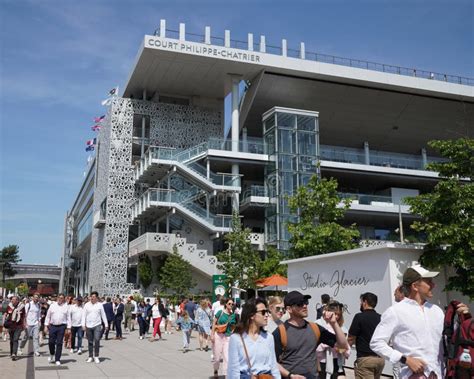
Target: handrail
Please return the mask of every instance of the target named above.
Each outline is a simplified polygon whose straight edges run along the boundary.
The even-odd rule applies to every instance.
[[[470,78],[461,76],[417,69],[380,63],[358,59],[348,58],[314,52],[305,51],[305,57],[301,58],[302,55],[300,49],[287,49],[287,56],[293,58],[308,60],[312,60],[320,62],[375,71],[383,72],[405,76],[409,76],[470,86],[474,86],[474,78]],[[185,39],[191,42],[204,43],[205,39],[205,35],[186,32],[184,37],[190,37]],[[230,39],[230,47],[235,49],[248,50],[248,42],[232,39]],[[274,55],[282,55],[282,47],[266,44],[266,53]],[[225,42],[225,38],[219,37],[211,36],[211,44],[217,46],[224,46]],[[171,39],[179,39],[179,31],[166,28],[166,32],[172,35]],[[259,47],[257,43],[254,43],[253,50],[259,53]],[[155,29],[154,35],[159,35],[159,29]]]

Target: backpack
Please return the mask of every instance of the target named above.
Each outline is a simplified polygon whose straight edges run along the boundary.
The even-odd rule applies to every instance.
[[[282,349],[282,353],[281,354],[278,358],[278,362],[280,363],[282,362],[282,358],[286,350],[287,344],[287,335],[285,326],[284,322],[278,326],[278,330],[279,330]],[[316,344],[317,344],[320,338],[320,330],[318,325],[312,322],[308,322],[308,324],[311,328],[316,338]]]
[[[444,321],[443,337],[444,353],[447,368],[446,375],[446,379],[471,379],[474,375],[474,320],[470,314],[465,314],[457,315],[456,308],[460,302],[458,301],[452,301],[447,308]],[[463,353],[464,349],[468,349],[471,359],[471,365],[470,369],[461,367],[460,362],[460,358]]]

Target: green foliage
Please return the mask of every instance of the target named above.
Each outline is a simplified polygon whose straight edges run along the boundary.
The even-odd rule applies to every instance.
[[[29,289],[27,283],[21,282],[16,288],[17,291],[19,295],[23,297],[24,296],[28,295]]]
[[[160,271],[160,283],[164,291],[169,290],[174,291],[178,296],[189,295],[190,289],[195,287],[197,283],[195,281],[192,276],[190,263],[184,259],[178,252],[177,246],[173,245],[173,252],[167,256],[163,266]]]
[[[462,139],[447,141],[431,141],[428,145],[439,150],[442,156],[451,160],[446,163],[429,164],[428,169],[439,171],[441,178],[431,193],[423,194],[416,197],[406,199],[407,204],[411,206],[411,212],[421,216],[422,220],[414,222],[410,227],[415,230],[426,234],[427,244],[420,259],[422,264],[434,268],[449,266],[453,267],[455,275],[448,278],[446,289],[459,291],[473,299],[474,295],[474,153],[474,139]],[[470,181],[463,180],[459,178],[469,178]]]
[[[144,299],[142,295],[139,293],[134,293],[132,296],[134,300],[138,303]]]
[[[5,282],[5,278],[9,276],[14,276],[17,272],[13,269],[12,265],[20,262],[21,260],[19,254],[19,247],[16,245],[10,245],[3,248],[0,253],[0,267],[2,271],[2,278]]]
[[[290,242],[290,254],[291,258],[297,258],[328,253],[337,251],[346,250],[358,247],[357,240],[361,235],[354,225],[347,227],[342,226],[337,222],[342,219],[346,211],[350,206],[350,199],[341,199],[337,192],[338,182],[334,179],[319,179],[315,174],[306,185],[299,187],[296,193],[288,199],[290,210],[298,215],[298,221],[288,223],[288,229],[291,235]]]
[[[275,274],[278,274],[282,276],[287,277],[287,266],[279,263],[286,258],[282,253],[272,246],[268,246],[263,259],[259,262],[258,274],[259,278],[269,277]]]
[[[241,288],[256,288],[255,281],[260,278],[258,271],[260,263],[260,258],[259,254],[252,246],[249,237],[251,231],[247,228],[242,228],[241,222],[237,213],[234,213],[232,219],[232,231],[224,236],[227,248],[217,254],[218,262],[217,267],[222,270],[227,277],[227,283],[229,287],[237,285]]]
[[[138,264],[138,274],[140,283],[142,284],[144,288],[146,288],[151,284],[153,277],[153,271],[151,261],[149,257],[145,255],[145,257],[141,258]]]

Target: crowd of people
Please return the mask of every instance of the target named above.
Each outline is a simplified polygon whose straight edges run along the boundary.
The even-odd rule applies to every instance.
[[[440,379],[444,377],[442,338],[444,314],[440,308],[429,301],[433,295],[434,278],[438,273],[429,271],[418,265],[405,270],[402,283],[394,293],[395,303],[381,315],[375,311],[378,299],[376,294],[367,292],[360,295],[360,312],[354,316],[350,327],[344,325],[344,305],[323,293],[314,322],[308,320],[308,307],[310,296],[292,290],[283,298],[276,296],[265,299],[257,297],[247,300],[241,307],[230,298],[220,297],[212,304],[207,298],[198,303],[184,297],[177,305],[156,298],[153,305],[149,300],[135,301],[133,297],[99,298],[97,291],[84,298],[60,295],[50,298],[42,298],[37,294],[22,300],[15,294],[4,301],[0,298],[1,325],[0,330],[5,341],[7,330],[10,340],[10,354],[12,361],[17,359],[29,338],[33,339],[34,355],[40,356],[39,347],[48,336],[49,362],[60,366],[63,347],[80,356],[83,352],[82,342],[85,334],[88,342],[88,362],[100,363],[100,339],[109,339],[110,328],[115,329],[115,340],[122,340],[122,328],[131,333],[138,323],[138,338],[154,341],[162,339],[162,331],[167,334],[177,330],[182,333],[182,352],[189,352],[192,332],[196,331],[200,351],[212,350],[213,377],[223,373],[230,379],[255,378],[261,379],[282,378],[296,379],[335,378],[345,377],[346,361],[351,353],[351,346],[355,345],[356,355],[354,366],[355,377],[360,379],[381,378],[386,359],[392,363],[394,378],[419,378]],[[458,304],[458,313],[469,313],[467,305]]]

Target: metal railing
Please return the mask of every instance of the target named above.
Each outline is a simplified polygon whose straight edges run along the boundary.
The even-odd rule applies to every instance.
[[[368,205],[373,205],[374,201],[376,203],[382,203],[393,204],[392,197],[388,196],[376,195],[370,194],[350,193],[338,192],[339,197],[346,199],[354,200],[358,201],[359,204]]]
[[[474,78],[471,78],[424,70],[374,62],[358,59],[346,58],[337,56],[306,51],[305,54],[305,60],[309,60],[326,63],[374,71],[389,73],[398,75],[415,77],[464,85],[474,86]],[[185,32],[185,41],[201,43],[205,43],[205,36],[200,34]],[[234,39],[230,39],[230,48],[244,50],[248,50],[248,42]],[[266,49],[265,53],[275,55],[283,55],[282,47],[266,44]],[[225,46],[225,38],[219,37],[211,36],[211,45],[218,46]],[[298,49],[293,49],[287,48],[287,57],[297,58],[301,59],[301,51]],[[171,29],[166,29],[166,38],[179,39],[179,31]],[[254,51],[259,52],[261,47],[258,43],[254,43]],[[154,35],[159,35],[159,29],[155,29]]]

